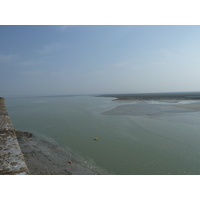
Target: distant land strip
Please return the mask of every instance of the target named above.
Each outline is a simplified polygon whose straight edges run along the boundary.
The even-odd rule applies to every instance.
[[[96,97],[110,97],[117,98],[113,100],[200,100],[200,92],[174,92],[172,93],[144,93],[126,94],[105,94],[99,95]]]

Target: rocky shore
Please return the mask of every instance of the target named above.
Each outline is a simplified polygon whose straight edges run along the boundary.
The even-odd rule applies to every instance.
[[[20,147],[24,156],[25,161],[27,165],[30,175],[96,175],[101,174],[97,172],[97,171],[87,164],[87,162],[80,161],[76,158],[69,152],[62,148],[58,145],[51,142],[39,138],[30,133],[26,132],[17,131],[15,130]]]

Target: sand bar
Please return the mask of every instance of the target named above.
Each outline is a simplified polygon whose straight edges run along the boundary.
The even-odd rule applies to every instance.
[[[199,111],[200,109],[200,102],[194,102],[196,103],[183,104],[179,104],[173,105],[174,107],[187,109]]]

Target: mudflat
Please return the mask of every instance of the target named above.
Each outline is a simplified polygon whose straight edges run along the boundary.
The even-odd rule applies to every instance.
[[[71,153],[66,151],[59,146],[59,145],[51,143],[51,142],[40,139],[30,133],[24,132],[16,131],[17,138],[23,154],[24,154],[24,158],[28,168],[30,175],[95,175],[99,174],[99,173],[89,167],[88,167],[87,163],[80,161],[74,157]]]

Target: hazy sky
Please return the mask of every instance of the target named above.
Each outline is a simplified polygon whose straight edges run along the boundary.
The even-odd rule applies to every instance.
[[[200,91],[200,26],[94,26],[0,26],[0,96],[15,95],[43,95],[76,94],[120,93],[168,92],[181,91]]]

